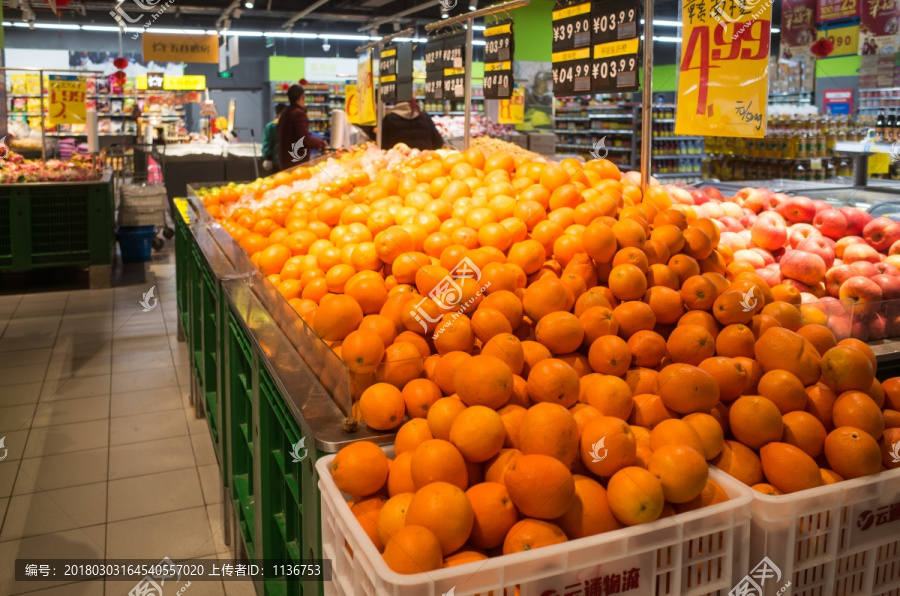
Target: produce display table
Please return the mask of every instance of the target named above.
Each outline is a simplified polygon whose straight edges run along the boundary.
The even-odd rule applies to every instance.
[[[25,271],[40,268],[72,265],[89,267],[91,288],[109,287],[114,250],[113,186],[111,180],[111,170],[106,170],[102,178],[93,182],[61,182],[0,185],[0,271]]]
[[[346,415],[319,380],[294,343],[304,336],[289,332],[302,324],[281,296],[268,294],[262,276],[249,262],[245,253],[218,224],[209,219],[200,202],[176,200],[177,300],[183,334],[189,348],[192,377],[191,396],[197,415],[206,417],[215,446],[225,499],[226,544],[236,537],[235,547],[251,559],[303,560],[321,558],[320,499],[316,461],[349,442],[366,439],[384,443],[393,442],[393,434],[377,433],[362,426],[355,432],[345,431]],[[257,582],[257,594],[322,594],[322,582],[263,581]],[[300,349],[309,353],[321,348],[310,339]],[[335,385],[338,395],[349,390],[340,382]]]

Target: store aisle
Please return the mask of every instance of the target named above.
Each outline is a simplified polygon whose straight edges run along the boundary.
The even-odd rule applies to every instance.
[[[122,558],[135,559],[234,558],[233,552],[223,543],[222,496],[218,467],[206,420],[195,419],[189,401],[188,347],[176,339],[175,263],[153,264],[145,284],[104,290],[88,290],[0,297],[0,434],[8,451],[0,466],[0,594],[31,593],[58,596],[126,596],[136,583],[95,581],[64,585],[40,582],[14,582],[14,564],[16,558]],[[221,582],[193,582],[184,592],[191,596],[254,595],[250,582]],[[158,304],[146,313],[139,301],[153,285]],[[163,596],[177,593],[185,585],[166,581]]]

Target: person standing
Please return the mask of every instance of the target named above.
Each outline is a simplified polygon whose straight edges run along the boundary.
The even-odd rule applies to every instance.
[[[385,116],[382,122],[382,149],[390,149],[398,143],[404,143],[411,148],[422,150],[435,150],[443,147],[444,141],[430,116],[419,108],[416,102],[413,100],[396,104],[389,114]]]
[[[287,105],[283,103],[278,103],[275,108],[276,118],[265,125],[262,142],[262,152],[263,162],[262,166],[264,171],[278,170],[278,138],[277,131],[280,114],[286,109]]]
[[[280,116],[277,129],[278,151],[278,166],[280,171],[308,161],[310,148],[322,151],[328,147],[328,143],[322,138],[312,135],[309,130],[309,121],[305,107],[305,91],[302,86],[295,84],[288,89],[289,105]]]

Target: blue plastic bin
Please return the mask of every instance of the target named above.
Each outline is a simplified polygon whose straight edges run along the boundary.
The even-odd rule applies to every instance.
[[[150,261],[152,248],[152,242],[156,233],[156,226],[151,225],[147,226],[120,227],[116,235],[119,243],[123,263],[129,263],[146,262]]]

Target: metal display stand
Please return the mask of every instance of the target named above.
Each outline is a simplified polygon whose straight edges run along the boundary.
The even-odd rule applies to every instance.
[[[868,160],[869,156],[879,153],[893,155],[897,152],[893,144],[887,143],[878,143],[867,141],[860,142],[837,142],[834,149],[836,153],[840,153],[853,155],[854,161],[854,175],[853,184],[857,187],[866,187],[869,179],[868,170]]]

